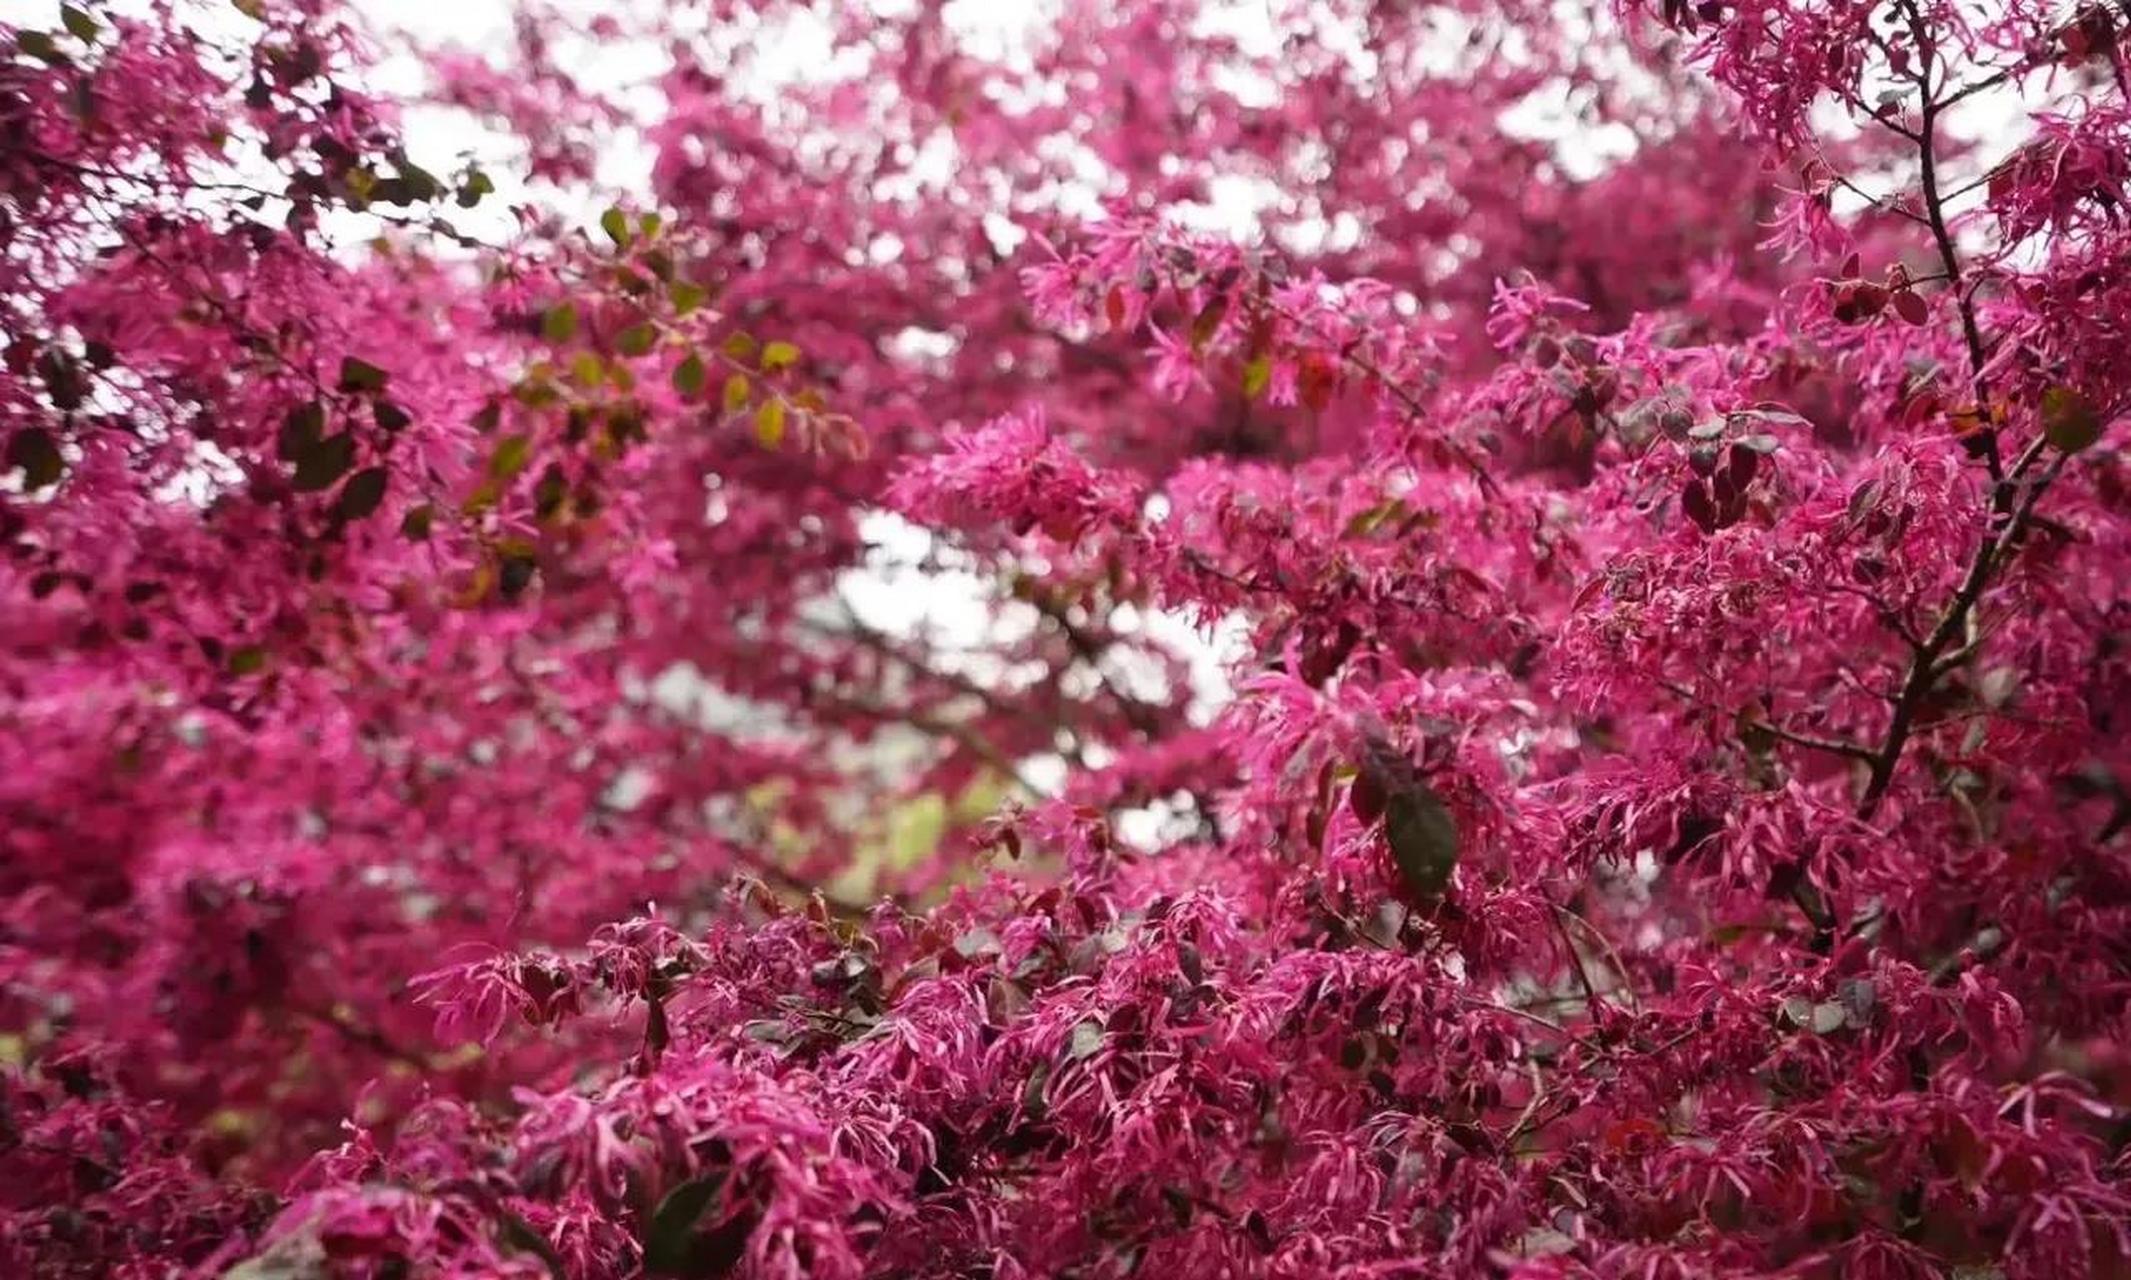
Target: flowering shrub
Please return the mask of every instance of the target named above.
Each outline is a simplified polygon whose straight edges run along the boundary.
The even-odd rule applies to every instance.
[[[375,40],[332,0],[74,4],[6,34],[0,109],[0,1271],[30,1277],[1546,1277],[2131,1276],[2131,470],[2129,17],[2031,0],[1623,0],[1618,6],[1067,0],[1023,21],[952,5],[665,4],[578,21],[530,6],[501,54],[435,50],[427,98],[374,93]],[[518,141],[535,178],[584,185],[617,134],[650,144],[652,185],[581,229],[525,199],[497,245],[458,225],[503,198],[480,163],[425,166],[415,107],[474,111]],[[882,625],[843,598],[897,519],[984,597],[977,637]],[[1223,705],[1198,700],[1161,617],[1241,634]],[[571,73],[581,54],[661,45],[657,93],[604,93]],[[1248,205],[1250,236],[1210,229]]]

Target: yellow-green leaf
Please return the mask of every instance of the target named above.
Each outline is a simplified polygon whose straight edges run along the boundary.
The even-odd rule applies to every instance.
[[[778,447],[785,435],[787,410],[782,399],[772,398],[764,403],[755,414],[755,434],[764,447],[773,449]]]
[[[751,383],[747,376],[736,372],[729,376],[724,385],[723,392],[723,405],[726,413],[734,413],[746,406],[751,396]]]
[[[525,380],[513,387],[512,394],[520,403],[530,408],[544,408],[557,402],[560,397],[559,392],[551,383],[544,381]]]
[[[1228,310],[1227,297],[1218,295],[1205,305],[1195,317],[1191,327],[1191,343],[1194,351],[1202,349],[1217,333]]]
[[[610,208],[602,214],[600,221],[601,227],[617,247],[626,247],[630,241],[631,237],[629,222],[625,214],[619,208]]]
[[[2103,425],[2096,407],[2082,393],[2070,387],[2058,385],[2046,388],[2041,400],[2041,418],[2045,436],[2052,445],[2068,454],[2087,449],[2100,438]]]
[[[549,308],[544,314],[542,324],[543,335],[549,342],[560,344],[572,338],[578,332],[578,311],[572,303],[562,303]]]
[[[1244,367],[1242,386],[1243,395],[1248,399],[1254,399],[1264,392],[1269,383],[1272,370],[1272,366],[1269,356],[1259,355],[1248,362]]]
[[[669,287],[669,297],[678,315],[688,315],[701,306],[707,299],[708,291],[700,285],[684,280],[676,280]]]
[[[581,349],[573,359],[571,367],[571,377],[579,386],[589,389],[598,386],[606,375],[605,363],[596,352]]]
[[[767,372],[772,372],[795,364],[800,357],[800,349],[790,342],[778,340],[768,343],[763,349],[761,364],[762,369]]]
[[[508,480],[523,470],[529,460],[532,441],[530,435],[514,434],[501,440],[489,460],[487,469],[490,476],[498,480]]]
[[[498,481],[491,478],[482,480],[467,496],[460,505],[460,514],[468,517],[477,516],[494,507],[501,497],[501,489]]]
[[[1405,504],[1397,498],[1388,498],[1352,518],[1344,530],[1344,536],[1352,538],[1365,537],[1375,532],[1395,517],[1403,516],[1406,512]]]

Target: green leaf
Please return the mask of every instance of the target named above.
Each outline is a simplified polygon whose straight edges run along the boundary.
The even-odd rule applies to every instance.
[[[381,504],[388,485],[388,473],[384,467],[370,467],[354,474],[341,489],[337,504],[337,512],[343,519],[352,521],[362,519],[374,513]]]
[[[389,376],[384,370],[357,357],[348,356],[343,358],[339,373],[339,389],[344,392],[355,393],[365,393],[381,391],[387,384]]]
[[[1264,392],[1269,383],[1272,370],[1272,366],[1269,356],[1259,355],[1248,362],[1245,366],[1243,375],[1242,392],[1246,399],[1254,399]]]
[[[493,507],[500,498],[500,484],[492,479],[484,479],[460,502],[460,513],[466,516],[476,516]]]
[[[400,528],[402,535],[411,541],[425,541],[430,535],[434,521],[435,511],[433,506],[425,503],[409,510],[403,518]]]
[[[226,665],[230,674],[237,676],[248,676],[262,671],[266,665],[267,655],[263,647],[256,645],[244,645],[229,651]]]
[[[610,208],[601,215],[600,226],[618,248],[626,248],[631,238],[631,229],[626,215],[619,208]]]
[[[722,397],[725,412],[734,413],[745,407],[751,396],[751,382],[745,374],[735,372],[728,377],[724,385]]]
[[[61,9],[62,23],[68,31],[85,44],[93,43],[101,30],[100,24],[87,12],[71,4],[62,4]]]
[[[425,202],[436,198],[442,191],[442,184],[425,169],[403,158],[397,158],[395,163],[399,176],[410,198],[411,203]]]
[[[277,456],[284,461],[294,462],[321,438],[326,420],[325,408],[319,401],[312,401],[291,410],[285,415],[277,440]]]
[[[411,415],[401,406],[395,402],[384,399],[379,399],[373,402],[373,415],[379,427],[387,431],[396,432],[403,429],[411,423]]]
[[[534,489],[535,511],[536,517],[543,521],[550,520],[560,513],[568,495],[566,477],[558,465],[550,464],[544,471]]]
[[[1024,1113],[1032,1119],[1042,1119],[1047,1111],[1047,1088],[1052,1072],[1050,1064],[1046,1061],[1039,1061],[1035,1065],[1022,1091],[1021,1106]]]
[[[456,201],[460,207],[470,209],[476,207],[482,198],[493,193],[495,189],[493,180],[484,172],[477,169],[469,172],[458,189]]]
[[[782,399],[772,398],[764,403],[758,410],[755,417],[755,433],[760,443],[766,448],[774,449],[778,447],[785,435],[787,411]]]
[[[22,30],[17,33],[16,41],[18,49],[25,54],[54,65],[64,64],[70,60],[58,48],[57,43],[49,33],[32,30]]]
[[[329,488],[350,470],[354,460],[355,440],[350,432],[341,433],[315,442],[303,450],[296,460],[293,484],[298,491],[313,492]]]
[[[649,321],[628,327],[616,336],[616,348],[624,355],[635,357],[648,353],[656,342],[658,334],[656,329]]]
[[[696,1280],[729,1275],[741,1261],[752,1224],[745,1215],[736,1215],[705,1228],[705,1215],[713,1211],[728,1178],[721,1169],[678,1185],[663,1197],[646,1225],[642,1242],[644,1267],[647,1274]]]
[[[1447,887],[1458,860],[1460,835],[1454,818],[1427,783],[1415,778],[1386,793],[1384,808],[1385,835],[1403,884],[1420,899],[1438,899]]]
[[[521,472],[529,460],[532,441],[530,435],[516,434],[504,438],[498,444],[487,465],[488,475],[500,481],[507,481]]]
[[[56,349],[48,349],[36,360],[36,367],[54,406],[63,411],[70,412],[80,407],[88,393],[87,383],[79,364],[70,356]]]
[[[1202,348],[1216,335],[1228,309],[1227,297],[1216,295],[1194,318],[1191,328],[1191,344],[1195,351]]]
[[[512,389],[512,395],[520,403],[530,408],[542,408],[555,404],[560,398],[560,393],[551,380],[523,380]]]
[[[703,286],[684,280],[676,280],[669,287],[669,297],[678,315],[688,315],[698,308],[707,300],[708,292]]]
[[[396,176],[377,181],[367,194],[367,198],[374,203],[405,206],[417,202],[414,186],[404,177]]]
[[[2067,386],[2057,385],[2045,389],[2041,401],[2041,415],[2044,433],[2050,444],[2066,453],[2076,453],[2089,447],[2099,440],[2103,425],[2096,407],[2080,392]]]
[[[770,342],[763,347],[760,365],[765,372],[772,372],[793,365],[799,360],[801,353],[797,346],[787,341],[778,340]]]
[[[33,491],[56,483],[64,473],[65,464],[54,437],[46,428],[32,426],[19,430],[10,438],[7,455],[8,464],[22,468],[26,487]]]
[[[568,1273],[567,1265],[550,1241],[520,1215],[506,1208],[497,1211],[502,1229],[500,1235],[502,1242],[514,1251],[533,1254],[541,1259],[553,1280],[562,1280]]]
[[[701,393],[707,381],[707,368],[699,355],[692,352],[674,368],[672,379],[674,387],[682,395],[691,398]]]
[[[544,313],[542,320],[542,336],[551,343],[558,344],[569,341],[578,331],[579,319],[576,307],[569,303],[562,303],[551,307]]]
[[[663,219],[657,212],[648,212],[640,216],[639,223],[641,233],[645,239],[656,238],[663,225]]]
[[[528,548],[510,548],[499,554],[497,591],[506,602],[515,602],[530,584],[537,567],[536,557]]]

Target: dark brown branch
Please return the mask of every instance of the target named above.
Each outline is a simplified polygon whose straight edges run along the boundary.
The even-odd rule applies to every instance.
[[[1911,0],[1901,0],[1919,55],[1913,78],[1922,96],[1920,128],[1916,137],[1925,217],[1957,308],[1970,365],[1970,380],[1978,411],[1988,414],[1988,390],[1983,371],[1986,355],[1970,291],[1965,288],[1959,257],[1945,215],[1945,200],[1939,186],[1935,140],[1936,123],[1947,104],[1933,98],[1930,83],[1930,60],[1927,52],[1932,46],[1922,15]],[[1987,437],[1986,463],[1994,480],[2002,479],[2002,463],[1994,437]]]
[[[1792,745],[1837,755],[1870,763],[1875,759],[1875,754],[1870,748],[1844,740],[1824,738],[1797,732],[1771,722],[1765,722],[1762,726],[1778,739]]]
[[[1756,721],[1755,727],[1766,729],[1775,737],[1792,745],[1868,761],[1874,759],[1875,753],[1863,745],[1839,739],[1823,738],[1791,730],[1766,719]],[[1723,709],[1701,698],[1686,686],[1668,680],[1659,682],[1667,691],[1706,710],[1722,713]]]
[[[2026,449],[2011,473],[1994,485],[1989,525],[1952,600],[1914,658],[1895,702],[1894,713],[1886,735],[1873,760],[1870,777],[1858,808],[1859,817],[1870,818],[1884,797],[1921,708],[1945,670],[1940,660],[1964,629],[1973,610],[1985,592],[2002,553],[2016,544],[2042,495],[2063,468],[2063,454],[2029,486],[2024,498],[2014,504],[2022,482],[2048,444],[2040,435]]]

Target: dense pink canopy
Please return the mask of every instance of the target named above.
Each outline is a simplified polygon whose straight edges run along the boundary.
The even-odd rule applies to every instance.
[[[2029,1],[1058,0],[1046,5],[680,0],[581,21],[528,6],[506,50],[431,50],[425,97],[380,95],[377,39],[335,0],[70,2],[0,52],[0,1264],[11,1277],[967,1277],[2131,1277],[2131,100],[2131,14]],[[974,584],[985,623],[958,634],[880,623],[847,595],[916,545],[901,582]],[[527,197],[489,238],[463,231],[527,179],[579,195],[628,138],[649,145],[651,180],[583,228]],[[417,123],[446,106],[513,140],[511,170],[437,153]],[[1228,701],[1195,699],[1183,625],[1227,635]],[[622,87],[583,69],[617,47],[655,50],[653,83]]]

